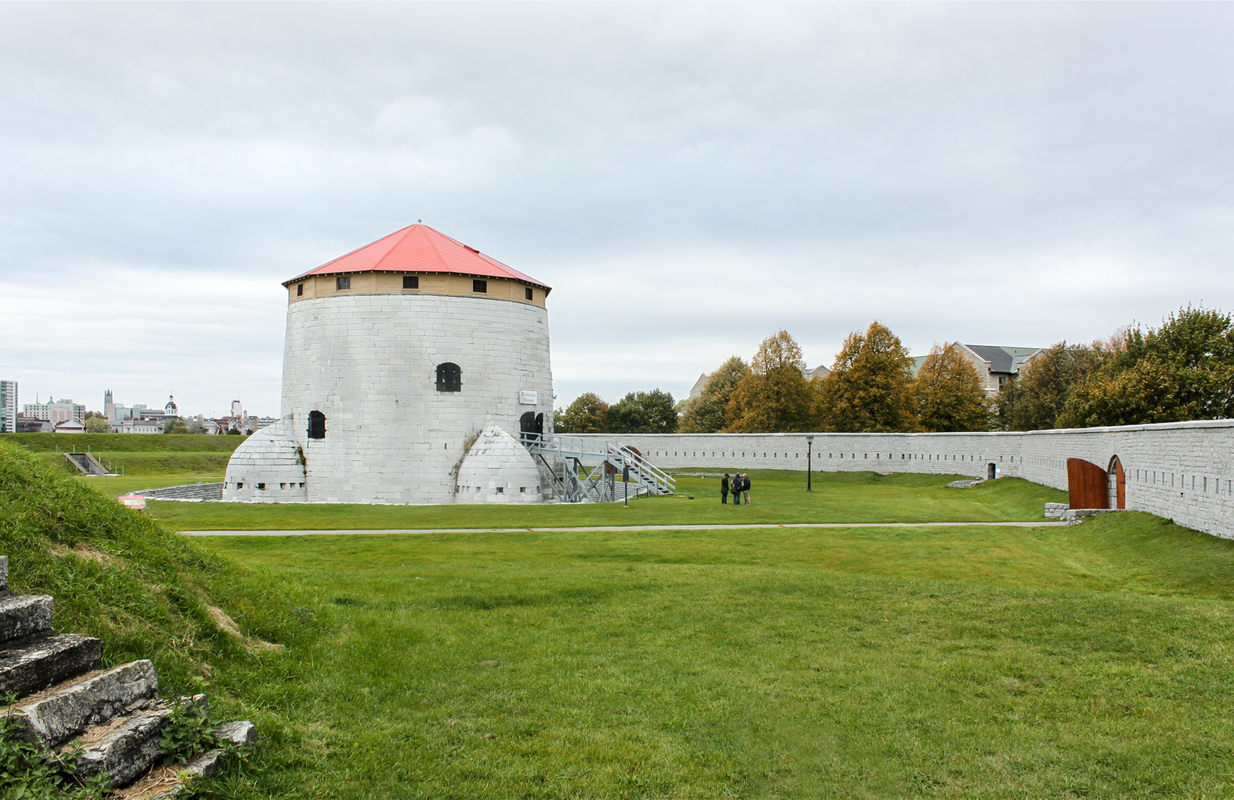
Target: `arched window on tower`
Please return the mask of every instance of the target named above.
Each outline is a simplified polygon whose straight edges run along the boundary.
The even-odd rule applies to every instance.
[[[440,392],[461,392],[461,369],[457,364],[450,362],[445,362],[437,366],[436,371],[436,389]]]
[[[309,413],[308,420],[308,439],[324,439],[326,431],[326,418],[324,414],[318,410],[314,410]]]

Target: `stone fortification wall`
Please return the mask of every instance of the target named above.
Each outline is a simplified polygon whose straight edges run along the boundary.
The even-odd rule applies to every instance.
[[[822,472],[860,471],[952,474],[987,478],[992,464],[996,476],[1020,477],[1060,489],[1067,489],[1067,458],[1080,458],[1106,468],[1117,455],[1126,474],[1126,508],[1149,512],[1218,536],[1234,539],[1234,419],[1153,425],[1027,432],[909,434],[636,434],[579,436],[583,438],[614,439],[637,449],[655,465],[666,469],[700,467],[727,470],[769,469],[806,470],[808,435],[812,435],[813,469]]]
[[[321,297],[289,305],[284,363],[282,414],[291,417],[290,429],[304,452],[308,502],[342,503],[453,503],[456,472],[469,440],[489,421],[517,436],[523,413],[543,414],[546,432],[551,431],[552,393],[547,312],[536,305],[483,298],[390,294]],[[461,391],[437,391],[437,365],[448,362],[461,367]],[[309,415],[314,410],[325,415],[325,437],[318,439],[308,437]]]

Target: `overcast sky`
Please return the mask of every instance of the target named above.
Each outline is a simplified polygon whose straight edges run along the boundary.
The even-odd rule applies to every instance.
[[[784,327],[798,339],[810,366],[831,364],[845,334],[878,318],[918,354],[941,341],[1028,346],[1097,339],[1134,320],[1151,325],[1186,303],[1234,311],[1234,4],[658,4],[0,3],[0,378],[20,381],[22,403],[55,393],[100,409],[106,387],[124,404],[162,405],[173,392],[184,413],[222,415],[236,397],[256,414],[278,414],[286,298],[280,282],[418,220],[547,283],[557,406],[590,389],[615,402],[627,391],[663,388],[682,398],[699,375]]]

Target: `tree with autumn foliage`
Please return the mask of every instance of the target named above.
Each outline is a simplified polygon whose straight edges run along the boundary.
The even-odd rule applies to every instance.
[[[725,432],[796,432],[809,430],[813,423],[813,392],[803,373],[805,365],[801,348],[786,330],[781,330],[763,341],[752,362],[749,370],[737,385],[727,406]]]
[[[749,370],[744,360],[734,355],[710,375],[700,395],[688,401],[683,411],[678,429],[682,433],[712,433],[720,431],[725,425],[727,407],[737,386]]]
[[[919,426],[926,432],[950,432],[987,430],[989,420],[989,405],[980,377],[970,361],[963,357],[954,342],[942,346],[934,345],[911,384]]]
[[[917,430],[912,388],[911,361],[907,350],[899,338],[885,326],[875,320],[864,334],[854,331],[847,336],[830,374],[819,384],[816,402],[816,413],[823,430],[842,432],[899,432]]]

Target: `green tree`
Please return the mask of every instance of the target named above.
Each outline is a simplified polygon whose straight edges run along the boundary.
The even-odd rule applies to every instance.
[[[922,429],[928,432],[985,431],[989,424],[989,406],[984,388],[976,370],[952,342],[942,346],[934,345],[911,385],[918,420]]]
[[[875,320],[864,334],[854,331],[848,335],[830,373],[818,386],[817,413],[824,429],[843,432],[888,432],[909,431],[917,429],[911,385],[911,360],[899,337]]]
[[[726,410],[725,432],[788,432],[809,430],[813,424],[813,392],[803,373],[805,365],[800,346],[786,330],[781,330],[762,342],[747,372],[734,389]]]
[[[1227,418],[1234,415],[1234,316],[1216,311],[1187,307],[1169,315],[1160,328],[1145,331],[1137,326],[1128,332],[1125,348],[1111,357],[1099,372],[1090,375],[1073,392],[1058,419],[1060,426],[1078,427]]]
[[[1090,374],[1099,368],[1105,356],[1101,348],[1069,345],[1064,340],[1042,351],[1020,370],[1019,376],[1000,392],[997,399],[999,427],[1018,431],[1037,430],[1054,428],[1067,401],[1077,386]]]
[[[608,428],[609,405],[595,393],[584,393],[578,397],[563,411],[559,409],[554,413],[554,430],[560,433],[593,433],[606,432]]]
[[[86,433],[108,433],[110,429],[109,424],[105,417],[97,416],[90,416],[88,415],[84,422]]]
[[[166,434],[187,434],[188,430],[187,427],[183,421],[179,419],[170,419],[165,422],[163,433]]]
[[[610,432],[619,433],[671,433],[676,431],[678,420],[672,395],[657,388],[650,392],[631,392],[609,408],[608,419]]]
[[[720,431],[726,423],[726,410],[735,389],[748,372],[748,366],[739,356],[733,356],[712,373],[699,396],[687,402],[681,417],[679,431],[691,433],[712,433]]]

